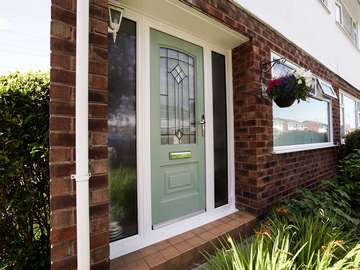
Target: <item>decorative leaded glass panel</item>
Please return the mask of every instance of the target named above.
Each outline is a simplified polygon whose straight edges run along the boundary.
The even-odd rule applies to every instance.
[[[195,86],[195,73],[194,60],[192,56],[173,49],[165,48],[160,48],[160,122],[161,144],[196,144],[195,101],[196,91]]]

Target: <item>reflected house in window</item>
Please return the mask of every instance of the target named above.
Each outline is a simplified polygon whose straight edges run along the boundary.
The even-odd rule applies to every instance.
[[[319,133],[326,133],[328,130],[328,126],[324,124],[319,122],[310,121],[306,121],[302,124],[304,125],[304,129],[308,131],[313,131]]]

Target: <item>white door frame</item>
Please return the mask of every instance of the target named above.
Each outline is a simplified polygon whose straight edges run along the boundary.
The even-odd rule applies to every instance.
[[[137,135],[137,189],[138,211],[138,234],[127,238],[110,243],[110,259],[115,258],[168,238],[211,222],[237,211],[235,207],[234,139],[233,117],[232,58],[231,49],[224,49],[208,43],[188,33],[181,31],[176,28],[155,20],[125,6],[124,17],[136,22],[137,26],[137,79],[136,99]],[[205,143],[206,207],[206,212],[157,229],[152,230],[151,213],[151,171],[150,132],[151,128],[150,119],[150,27],[193,43],[203,48],[204,52],[204,98],[206,126]],[[212,76],[211,54],[212,50],[225,56],[226,66],[228,143],[228,154],[229,204],[217,208],[214,207],[214,167],[213,132]]]

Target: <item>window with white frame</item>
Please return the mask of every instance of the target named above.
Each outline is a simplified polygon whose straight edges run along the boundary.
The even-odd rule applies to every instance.
[[[331,124],[331,98],[336,98],[335,92],[330,84],[322,80],[318,80],[317,86],[313,91],[311,97],[306,101],[296,102],[291,106],[287,108],[280,108],[273,102],[273,139],[275,152],[296,149],[319,147],[331,143],[332,139]],[[273,66],[272,71],[272,78],[277,78],[299,69],[299,67],[287,61],[284,63],[278,63]],[[280,57],[276,54],[272,54],[272,61]],[[320,82],[324,85],[321,87]]]
[[[350,38],[355,45],[358,46],[358,34],[359,36],[358,29],[358,24],[357,22],[347,8],[341,1],[337,1],[335,5],[336,10],[335,11],[336,20],[342,27],[346,33]]]
[[[341,92],[340,95],[340,118],[341,136],[343,137],[355,130],[360,128],[360,101],[345,93]]]
[[[317,83],[318,90],[320,90],[321,91],[323,95],[328,97],[337,99],[337,97],[335,91],[330,83],[326,82],[323,80],[319,78],[316,79]]]

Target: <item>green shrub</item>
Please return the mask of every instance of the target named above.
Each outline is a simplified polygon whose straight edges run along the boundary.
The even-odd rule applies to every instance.
[[[329,270],[352,269],[360,269],[360,149],[356,149],[354,138],[346,142],[351,144],[349,154],[339,162],[338,176],[334,179],[323,181],[321,190],[315,191],[300,189],[298,193],[298,198],[290,200],[284,203],[273,212],[257,234],[239,243],[235,243],[231,240],[215,250],[216,254],[212,256],[207,255],[209,270],[237,270],[280,269]]]
[[[360,149],[356,149],[351,153],[347,155],[344,159],[340,161],[339,166],[339,173],[338,180],[340,185],[347,188],[347,192],[350,199],[349,200],[350,208],[353,212],[353,216],[360,220],[360,172]],[[359,220],[358,227],[358,232],[360,235],[360,222]]]
[[[307,254],[310,259],[309,261],[299,262],[301,253],[308,252],[310,243],[306,243],[298,249],[296,253],[291,253],[292,240],[290,234],[283,235],[277,234],[271,241],[272,245],[264,244],[270,239],[264,235],[256,237],[253,241],[249,242],[245,245],[236,243],[230,238],[228,240],[229,243],[227,248],[217,249],[214,256],[207,256],[207,265],[202,267],[202,269],[213,270],[330,270],[359,269],[360,265],[360,245],[355,246],[349,250],[345,249],[340,241],[331,241],[317,250],[312,250],[311,253]],[[337,253],[342,250],[343,256],[339,257]]]
[[[353,200],[360,195],[350,196],[354,187],[354,183],[345,183],[338,178],[321,182],[323,189],[316,191],[312,191],[305,189],[299,189],[297,192],[299,195],[297,199],[292,199],[281,206],[286,208],[290,216],[299,217],[316,216],[321,217],[325,217],[333,226],[341,228],[348,231],[354,232],[359,229],[360,222],[357,209],[352,207]],[[354,235],[354,240],[360,239],[360,235]]]
[[[314,270],[357,269],[360,265],[360,245],[347,244],[351,238],[351,234],[343,232],[341,229],[332,227],[331,223],[325,219],[313,216],[305,217],[297,216],[292,218],[287,213],[283,215],[275,215],[274,219],[263,225],[261,229],[256,235],[236,244],[230,237],[224,242],[221,247],[216,249],[215,255],[206,255],[208,265],[203,269],[216,270],[289,270],[295,269]]]
[[[6,269],[50,269],[50,251],[49,238],[50,234],[49,219],[49,182],[48,159],[48,130],[49,114],[48,109],[49,75],[44,73],[12,73],[5,76],[0,76],[0,261],[0,265]]]
[[[345,140],[345,144],[343,147],[343,156],[345,156],[351,153],[356,149],[360,149],[360,130],[356,130],[346,135]]]

